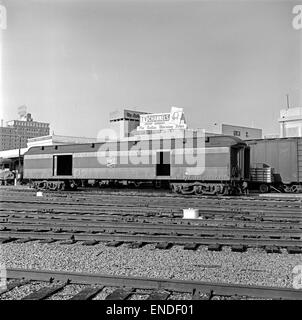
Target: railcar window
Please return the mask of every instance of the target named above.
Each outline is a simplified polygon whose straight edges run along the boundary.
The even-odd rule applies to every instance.
[[[62,175],[72,175],[72,155],[55,155],[53,161],[53,175],[61,176]]]

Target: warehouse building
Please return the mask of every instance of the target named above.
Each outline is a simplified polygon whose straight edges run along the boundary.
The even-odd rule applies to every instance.
[[[235,136],[243,140],[254,139],[261,139],[262,137],[262,129],[257,128],[249,127],[219,123],[215,123],[207,128],[209,132],[216,134]]]

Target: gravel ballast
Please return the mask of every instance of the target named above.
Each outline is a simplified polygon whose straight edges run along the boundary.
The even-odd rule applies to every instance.
[[[42,244],[37,241],[25,243],[8,243],[1,246],[2,256],[0,260],[4,262],[7,268],[16,268],[65,271],[97,273],[115,275],[148,277],[191,280],[256,285],[288,287],[292,289],[293,277],[292,271],[295,265],[302,264],[302,254],[288,254],[285,249],[279,254],[268,254],[260,249],[249,249],[243,253],[231,252],[230,248],[226,247],[220,252],[210,252],[203,246],[194,251],[183,250],[183,246],[174,246],[168,250],[155,249],[155,245],[150,244],[138,249],[128,249],[126,243],[116,248],[110,248],[101,243],[94,246],[82,246],[79,242],[72,245],[63,245],[58,243]]]

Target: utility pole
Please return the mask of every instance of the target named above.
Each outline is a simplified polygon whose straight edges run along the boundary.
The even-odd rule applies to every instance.
[[[287,100],[287,108],[288,110],[290,106],[289,103],[289,94],[286,94]]]
[[[18,168],[18,174],[17,179],[21,171],[21,136],[17,136],[19,137],[19,156],[18,163],[19,161]]]

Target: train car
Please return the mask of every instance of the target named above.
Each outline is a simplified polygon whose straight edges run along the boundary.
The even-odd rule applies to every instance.
[[[294,137],[292,138],[285,138],[263,139],[247,140],[246,142],[250,148],[250,164],[251,170],[255,170],[258,176],[251,180],[250,186],[260,190],[262,192],[269,192],[270,190],[290,192],[302,192],[302,137]]]
[[[175,192],[203,194],[235,193],[240,190],[243,182],[248,178],[249,170],[249,155],[247,145],[238,138],[229,136],[193,137],[157,138],[152,134],[152,138],[132,137],[126,140],[112,141],[100,143],[57,145],[37,147],[30,148],[24,156],[24,178],[30,180],[35,187],[53,189],[76,188],[80,184],[92,179],[101,185],[117,182],[127,184],[133,183],[137,185],[149,181],[157,185],[162,184],[168,184]],[[204,139],[204,143],[200,144],[198,139]]]

